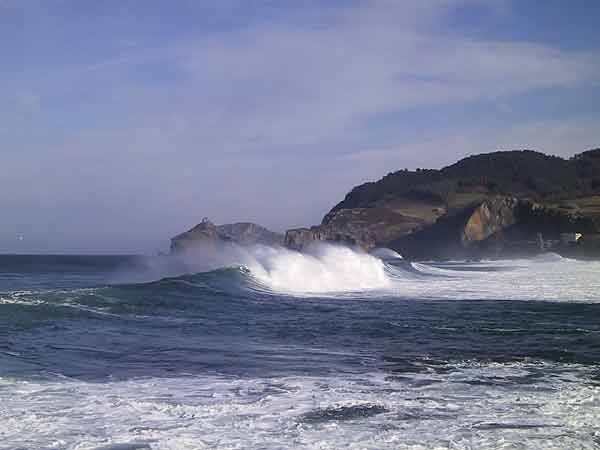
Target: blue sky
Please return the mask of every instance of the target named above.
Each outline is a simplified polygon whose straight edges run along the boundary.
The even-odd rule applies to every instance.
[[[208,216],[217,224],[248,219],[278,230],[316,223],[353,186],[401,168],[441,167],[467,155],[503,149],[532,148],[566,157],[600,145],[600,1],[429,0],[297,1],[252,0],[186,1],[134,1],[0,0],[0,252],[151,252],[167,246],[168,238]]]

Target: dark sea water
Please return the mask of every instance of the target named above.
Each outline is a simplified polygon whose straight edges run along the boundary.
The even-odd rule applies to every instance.
[[[345,249],[326,247],[310,256],[279,249],[249,249],[210,266],[168,259],[109,256],[0,256],[0,449],[331,449],[438,449],[529,448],[600,449],[600,263],[571,261],[552,255],[534,260],[431,264],[408,263],[398,259],[387,262]]]

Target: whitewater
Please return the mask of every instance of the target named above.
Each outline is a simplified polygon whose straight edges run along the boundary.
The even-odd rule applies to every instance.
[[[369,254],[344,247],[321,245],[302,253],[272,247],[230,248],[207,261],[200,252],[175,258],[34,256],[0,256],[0,449],[132,450],[137,449],[497,449],[600,449],[600,262],[565,259],[553,254],[519,260],[412,262],[385,248]]]

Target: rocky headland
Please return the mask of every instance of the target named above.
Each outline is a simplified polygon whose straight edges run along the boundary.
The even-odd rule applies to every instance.
[[[360,247],[368,251],[376,247],[388,247],[411,259],[434,259],[527,256],[546,251],[552,251],[572,257],[600,257],[600,148],[565,159],[528,150],[501,152],[471,156],[441,170],[421,169],[414,171],[403,170],[389,174],[380,180],[356,187],[325,216],[321,224],[313,227],[288,230],[284,242],[287,247],[301,251],[315,241],[335,242]]]

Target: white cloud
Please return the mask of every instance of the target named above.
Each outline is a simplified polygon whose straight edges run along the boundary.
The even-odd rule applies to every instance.
[[[361,2],[340,10],[328,9],[318,16],[298,16],[279,23],[258,23],[251,27],[199,37],[186,37],[160,47],[139,45],[105,60],[82,64],[70,63],[56,72],[27,71],[27,77],[0,86],[6,92],[30,92],[33,85],[37,95],[21,96],[21,106],[35,107],[43,97],[44,107],[36,116],[37,123],[16,121],[11,110],[0,111],[0,117],[13,133],[21,127],[13,154],[4,158],[1,168],[4,183],[19,183],[23,208],[33,211],[41,201],[60,211],[91,209],[87,231],[83,223],[72,236],[98,232],[97,222],[102,221],[104,231],[116,237],[121,229],[133,229],[146,240],[168,237],[207,214],[217,221],[254,220],[279,228],[315,222],[354,185],[405,167],[433,167],[451,163],[463,155],[504,148],[529,147],[564,155],[596,145],[598,127],[594,118],[535,122],[492,128],[462,122],[460,131],[442,133],[423,121],[409,139],[399,131],[380,138],[371,124],[393,112],[467,105],[478,100],[496,100],[501,106],[505,98],[539,89],[569,88],[599,82],[600,56],[594,52],[566,51],[537,43],[468,38],[447,26],[447,13],[457,6],[471,4],[493,9],[492,14],[506,14],[507,3],[472,0],[390,1]],[[160,70],[176,71],[176,81],[159,79]],[[43,209],[33,220],[43,224],[48,211]],[[122,36],[100,36],[107,39],[125,40]],[[17,202],[13,194],[6,202]]]
[[[326,14],[317,27],[310,16],[279,24],[263,23],[244,29],[197,39],[191,38],[163,48],[139,49],[131,54],[85,66],[83,71],[61,72],[59,80],[48,86],[56,97],[63,89],[71,97],[82,98],[96,91],[122,108],[115,114],[141,118],[136,125],[156,127],[175,115],[182,117],[196,138],[211,145],[211,151],[225,151],[279,146],[316,144],[333,139],[364,136],[364,121],[390,113],[418,107],[433,107],[471,102],[483,99],[498,99],[539,89],[570,87],[600,81],[600,55],[596,52],[568,52],[540,44],[468,39],[445,26],[446,15],[456,6],[475,4],[494,9],[506,8],[506,2],[484,2],[476,0],[384,1],[365,2]],[[140,85],[136,77],[140,64],[168,65],[183,72],[182,81],[175,84]]]
[[[539,44],[475,40],[462,37],[443,28],[444,15],[449,7],[459,2],[440,1],[434,2],[392,2],[384,1],[341,13],[329,26],[311,28],[302,23],[292,26],[261,26],[224,36],[189,43],[177,50],[179,64],[194,80],[185,87],[200,109],[212,113],[209,132],[216,143],[250,148],[253,137],[260,136],[262,146],[317,144],[327,138],[364,134],[364,122],[373,117],[417,107],[456,104],[519,94],[536,89],[561,88],[599,81],[600,54],[567,52]],[[234,130],[235,143],[223,138],[225,130]]]

